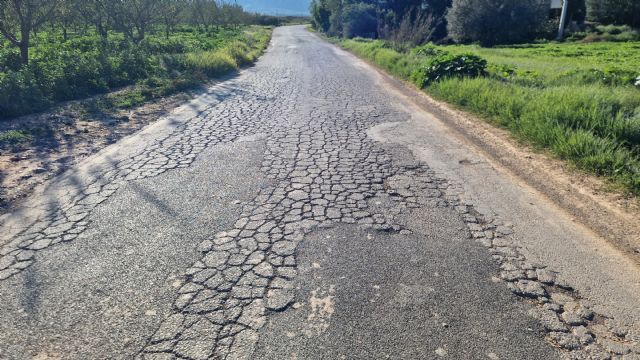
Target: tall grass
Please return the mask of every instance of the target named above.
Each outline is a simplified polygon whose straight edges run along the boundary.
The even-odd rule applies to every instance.
[[[605,52],[609,58],[623,57],[639,44],[598,44],[592,48],[580,44],[581,57],[576,55],[577,47],[569,43],[566,50],[571,59],[560,63],[556,58],[565,56],[563,44],[537,45],[531,48],[488,49],[466,46],[438,47],[445,52],[460,53],[465,50],[486,56],[494,67],[490,76],[477,78],[449,78],[432,84],[424,90],[434,97],[466,109],[497,125],[508,129],[518,137],[542,149],[547,149],[557,156],[595,174],[606,176],[636,195],[640,194],[640,90],[619,76],[618,81],[601,81],[600,76],[608,65],[601,57],[592,54]],[[389,72],[415,84],[422,84],[415,75],[426,60],[414,52],[398,52],[379,41],[344,40],[341,46],[377,64]],[[622,61],[620,70],[632,71],[628,62]],[[579,81],[569,81],[570,74],[581,74]],[[640,75],[639,67],[634,74]],[[640,60],[637,53],[634,58]]]

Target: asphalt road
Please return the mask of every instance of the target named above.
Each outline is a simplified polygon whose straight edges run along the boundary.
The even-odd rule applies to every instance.
[[[299,27],[276,28],[271,47],[257,65],[222,83],[144,131],[114,145],[59,178],[20,211],[2,219],[3,233],[0,245],[0,359],[414,359],[512,359],[601,358],[639,355],[635,329],[600,313],[548,264],[533,262],[518,242],[518,219],[483,212],[481,206],[465,199],[463,186],[444,176],[407,146],[381,139],[380,126],[409,123],[413,112],[400,97],[381,84],[379,75],[367,66]]]

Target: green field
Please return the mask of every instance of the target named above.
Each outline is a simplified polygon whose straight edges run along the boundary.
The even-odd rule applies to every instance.
[[[467,45],[437,46],[428,45],[412,49],[397,49],[390,43],[374,40],[353,39],[339,41],[343,47],[377,64],[389,72],[422,87],[424,79],[422,70],[432,66],[434,59],[457,55],[478,55],[488,62],[482,77],[449,77],[426,85],[425,89],[430,95],[472,112],[495,124],[508,129],[519,138],[570,162],[579,168],[611,179],[612,183],[631,193],[640,194],[640,84],[636,85],[640,75],[640,42],[564,43],[535,44],[490,48]]]
[[[167,36],[162,29],[152,32],[140,43],[127,41],[122,33],[109,32],[107,39],[103,39],[90,30],[83,33],[70,33],[65,41],[61,32],[41,32],[33,39],[29,66],[21,66],[18,49],[0,40],[0,119],[18,116],[44,110],[62,101],[77,99],[118,89],[130,85],[137,85],[136,89],[123,93],[110,105],[118,107],[136,106],[152,98],[164,96],[199,84],[210,77],[226,74],[256,60],[269,43],[271,28],[255,26],[213,27],[206,31],[192,26],[180,25]]]

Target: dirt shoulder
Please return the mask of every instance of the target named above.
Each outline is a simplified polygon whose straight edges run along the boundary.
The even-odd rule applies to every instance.
[[[518,141],[506,130],[497,128],[473,115],[454,108],[450,105],[432,98],[412,85],[390,75],[366,59],[361,59],[378,71],[388,84],[427,111],[437,116],[441,121],[488,158],[496,165],[503,168],[522,182],[537,190],[571,216],[573,220],[584,225],[609,242],[640,264],[640,199],[616,190],[605,180],[578,170],[564,162]]]
[[[151,101],[136,107],[125,109],[109,109],[97,108],[93,106],[106,96],[112,96],[118,93],[111,93],[87,99],[65,103],[48,112],[20,117],[0,122],[0,133],[12,131],[29,134],[27,139],[14,144],[4,143],[0,146],[0,215],[11,212],[48,180],[104,148],[156,121],[203,90],[195,89],[189,92],[183,92]]]

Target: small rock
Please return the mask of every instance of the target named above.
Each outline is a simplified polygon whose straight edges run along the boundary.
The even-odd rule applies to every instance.
[[[548,336],[562,348],[566,350],[578,350],[582,348],[582,345],[576,336],[562,332],[551,332]]]
[[[517,289],[516,294],[521,296],[533,298],[541,297],[547,295],[546,291],[542,285],[536,281],[520,280],[515,284]]]
[[[569,302],[573,302],[574,300],[573,298],[568,295],[561,293],[552,293],[551,296],[552,300],[557,303],[561,305],[563,305]]]
[[[438,356],[443,357],[447,355],[448,354],[446,350],[443,348],[439,348],[435,350],[435,352]]]
[[[282,289],[272,289],[267,292],[266,299],[266,308],[273,311],[281,311],[293,303],[294,297],[292,290]]]
[[[552,284],[554,283],[556,278],[556,274],[553,272],[546,269],[538,269],[537,268],[536,273],[538,280],[539,281],[545,284]]]
[[[533,317],[539,320],[543,326],[547,331],[560,332],[567,332],[568,330],[565,324],[560,321],[557,314],[553,311],[540,309],[536,308],[531,310],[530,313]]]
[[[585,327],[583,326],[578,326],[573,329],[573,333],[578,339],[582,344],[589,344],[593,342],[594,340],[593,334]]]
[[[526,279],[526,274],[522,271],[517,270],[515,271],[501,271],[500,276],[503,280],[510,282],[516,281],[522,279]]]
[[[618,355],[624,355],[628,354],[632,351],[631,350],[628,345],[627,345],[620,343],[607,339],[602,339],[601,344],[605,350],[609,351],[611,353]]]
[[[577,314],[570,312],[565,311],[562,315],[562,319],[569,325],[573,326],[586,325],[586,320],[581,317]]]

